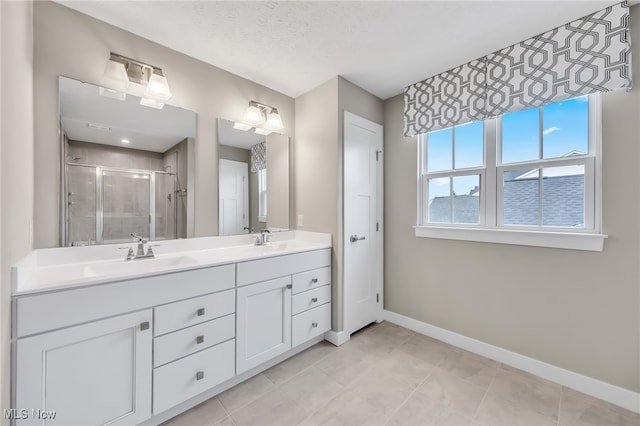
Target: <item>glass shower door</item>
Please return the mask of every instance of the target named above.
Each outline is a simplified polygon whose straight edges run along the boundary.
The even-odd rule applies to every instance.
[[[72,246],[92,245],[96,243],[96,167],[86,166],[74,166],[68,166],[67,173],[67,225],[67,245]]]
[[[131,233],[134,233],[148,240],[151,236],[150,229],[151,217],[150,198],[151,194],[150,187],[151,173],[120,171],[110,171],[104,170],[102,174],[103,232],[103,243],[119,243],[131,241]]]
[[[175,175],[167,173],[154,173],[155,193],[155,240],[177,239],[176,202],[176,183]]]

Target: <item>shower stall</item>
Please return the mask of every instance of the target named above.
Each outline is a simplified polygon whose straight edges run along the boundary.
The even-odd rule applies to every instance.
[[[130,242],[132,232],[150,241],[177,238],[177,202],[176,197],[181,195],[176,174],[165,171],[134,169],[128,169],[82,164],[66,163],[64,204],[66,212],[66,231],[65,245],[71,246]]]

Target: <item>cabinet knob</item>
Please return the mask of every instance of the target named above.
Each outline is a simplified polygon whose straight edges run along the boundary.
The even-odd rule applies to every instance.
[[[317,328],[318,327],[318,323],[317,322],[313,322],[312,325],[313,328]]]
[[[316,297],[315,297],[310,300],[314,303],[318,302],[318,298]]]
[[[287,284],[286,287],[286,289],[292,289],[292,284]]]
[[[148,330],[150,327],[150,323],[147,321],[140,324],[140,329],[141,331]]]
[[[204,341],[204,336],[201,335],[196,337],[196,344],[202,344]]]
[[[204,371],[198,371],[196,374],[196,380],[200,380],[204,378]]]
[[[199,308],[198,310],[197,308],[196,314],[197,316],[201,316],[205,315],[205,309],[203,308]]]
[[[317,278],[313,278],[312,280],[311,278],[311,283],[315,283],[314,284],[318,282],[318,279]]]

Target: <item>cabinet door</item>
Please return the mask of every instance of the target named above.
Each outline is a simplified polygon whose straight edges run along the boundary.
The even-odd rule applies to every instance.
[[[147,310],[17,340],[16,364],[17,372],[14,391],[16,397],[17,425],[37,424],[41,425],[98,425],[137,424],[151,417],[152,337],[152,310]]]
[[[286,277],[237,288],[237,326],[236,373],[240,374],[280,354],[285,352],[291,348],[291,277]]]

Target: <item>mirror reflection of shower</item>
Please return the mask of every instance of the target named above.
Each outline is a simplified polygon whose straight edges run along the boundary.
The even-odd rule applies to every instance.
[[[128,149],[124,150],[99,144],[65,140],[66,151],[67,221],[67,245],[85,245],[130,242],[130,234],[134,233],[150,240],[164,240],[184,237],[186,226],[183,222],[186,218],[186,191],[181,188],[178,170],[181,157],[186,155],[187,141],[182,141],[164,153],[159,153]],[[128,164],[130,168],[116,167],[112,164]]]
[[[130,242],[132,232],[149,240],[160,240],[193,237],[194,227],[193,175],[196,117],[194,112],[168,105],[159,110],[141,105],[140,98],[130,95],[117,96],[109,91],[94,85],[60,77],[59,82],[60,106],[60,136],[62,176],[61,183],[61,245],[70,246]]]

